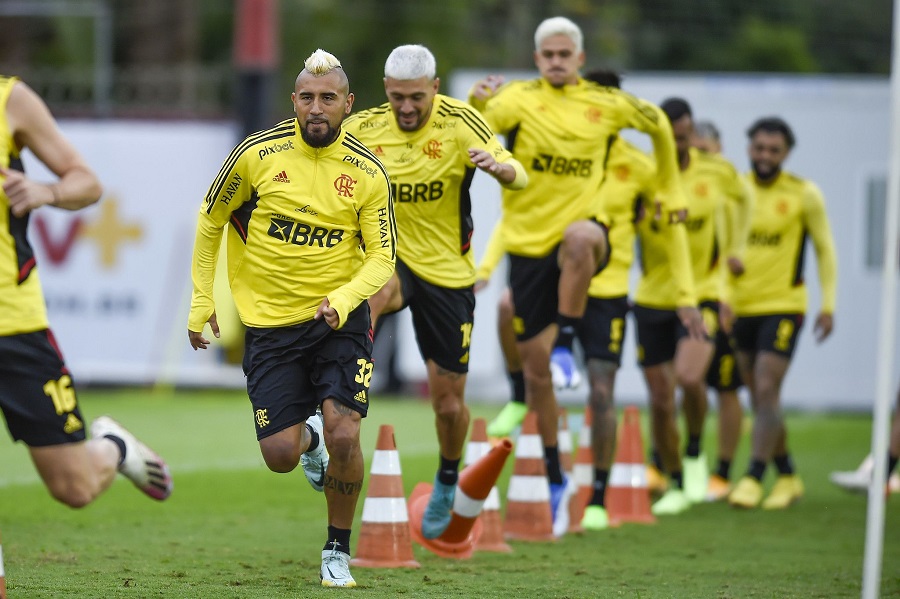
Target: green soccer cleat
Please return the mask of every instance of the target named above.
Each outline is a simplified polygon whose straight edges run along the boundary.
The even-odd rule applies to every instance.
[[[488,436],[498,438],[510,436],[515,429],[520,426],[528,410],[526,404],[513,401],[509,401],[500,412],[488,425],[486,431]]]
[[[658,516],[663,515],[676,515],[684,512],[690,507],[691,503],[682,490],[676,488],[672,488],[665,493],[660,499],[651,506],[651,513]]]
[[[597,505],[590,505],[585,508],[583,517],[581,521],[581,527],[586,530],[595,531],[606,530],[609,526],[609,520],[608,513],[605,507]]]
[[[695,458],[686,456],[682,458],[684,482],[684,495],[693,503],[700,503],[705,501],[709,480],[709,469],[705,456],[701,454],[700,456]]]

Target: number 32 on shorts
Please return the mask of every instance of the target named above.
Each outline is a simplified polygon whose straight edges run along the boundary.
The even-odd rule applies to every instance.
[[[367,389],[369,388],[373,371],[373,363],[370,361],[363,358],[359,358],[356,363],[360,366],[355,378],[355,382],[362,385]]]

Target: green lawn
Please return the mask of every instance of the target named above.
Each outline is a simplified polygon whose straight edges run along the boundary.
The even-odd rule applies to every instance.
[[[703,504],[680,516],[662,519],[655,525],[627,525],[601,533],[570,535],[555,543],[513,543],[513,554],[476,553],[472,560],[441,559],[415,545],[419,570],[353,568],[360,589],[327,591],[318,585],[319,552],[325,539],[325,499],[309,487],[300,471],[280,476],[265,469],[255,440],[249,406],[242,392],[103,391],[87,390],[79,394],[87,418],[109,412],[167,458],[177,482],[174,494],[165,504],[148,500],[121,477],[105,496],[84,510],[74,511],[54,502],[38,482],[25,449],[0,435],[0,529],[10,598],[104,597],[239,598],[308,597],[347,592],[376,597],[715,597],[720,598],[771,597],[858,597],[860,593],[867,499],[833,487],[826,478],[831,470],[855,468],[869,447],[870,420],[859,415],[791,414],[789,420],[791,444],[808,492],[804,500],[786,512],[735,511],[722,504]],[[417,482],[430,481],[438,462],[430,404],[411,398],[375,399],[363,429],[363,448],[368,467],[380,423],[393,424],[407,495]],[[882,596],[900,596],[900,535],[891,533],[900,516],[897,498],[887,505]],[[472,404],[473,417],[492,417],[498,406]],[[511,457],[498,484],[502,496],[514,462]],[[706,451],[714,451],[714,421],[709,421]],[[736,475],[746,464],[746,438],[736,465]],[[361,498],[353,540],[356,547],[362,503]]]

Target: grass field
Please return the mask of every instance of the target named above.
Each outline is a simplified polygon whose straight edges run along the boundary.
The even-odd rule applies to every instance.
[[[101,499],[77,512],[54,502],[38,481],[25,449],[0,434],[0,526],[9,598],[255,598],[304,597],[346,593],[374,597],[556,597],[813,598],[856,597],[860,596],[867,499],[835,488],[826,480],[830,470],[855,468],[869,448],[870,420],[863,416],[790,414],[791,446],[808,491],[804,500],[785,512],[735,511],[722,504],[702,504],[679,516],[661,519],[656,525],[628,525],[600,533],[567,536],[556,543],[513,543],[513,554],[478,553],[464,561],[439,558],[417,546],[413,549],[422,569],[353,569],[360,589],[330,590],[318,586],[319,554],[326,536],[324,497],[312,491],[299,469],[284,476],[267,471],[260,456],[246,399],[240,392],[86,391],[79,393],[86,418],[109,412],[168,459],[177,485],[169,501],[160,504],[145,498],[122,476]],[[438,461],[430,405],[410,398],[376,399],[362,432],[367,474],[379,424],[393,424],[407,495],[418,481],[431,481]],[[882,597],[900,596],[900,500],[887,505]],[[472,404],[473,417],[493,417],[498,406]],[[503,497],[513,461],[511,457],[498,484]],[[746,438],[735,466],[737,475],[746,465]],[[714,422],[705,441],[707,453],[715,450]],[[358,539],[361,498],[353,538],[354,550]]]

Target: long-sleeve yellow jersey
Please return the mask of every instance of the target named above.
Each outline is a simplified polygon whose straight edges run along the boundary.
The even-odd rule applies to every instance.
[[[8,197],[0,187],[0,336],[32,332],[48,328],[48,322],[42,289],[37,270],[34,253],[27,239],[26,232],[29,216],[15,217],[10,210]],[[23,170],[17,145],[13,139],[6,116],[6,105],[17,78],[0,76],[0,167]]]
[[[388,103],[351,115],[344,123],[344,128],[371,148],[388,170],[394,194],[398,231],[402,241],[398,248],[398,256],[418,276],[432,284],[450,288],[470,287],[475,281],[474,259],[471,251],[471,239],[474,229],[471,208],[470,186],[476,170],[468,155],[469,148],[483,149],[491,153],[497,162],[511,164],[517,173],[516,180],[508,187],[515,189],[523,187],[526,181],[524,169],[502,145],[479,113],[466,103],[437,93],[428,121],[417,131],[407,132],[400,129]]]
[[[323,148],[314,148],[303,142],[297,120],[291,118],[267,130],[252,134],[233,149],[209,189],[199,215],[192,267],[193,291],[188,329],[199,332],[214,311],[213,282],[221,236],[227,224],[228,279],[240,318],[249,327],[289,326],[311,320],[326,296],[344,324],[347,314],[384,285],[393,273],[397,238],[391,191],[386,171],[374,154],[356,138],[342,130],[334,142]]]
[[[618,89],[606,87],[581,79],[576,84],[555,88],[542,78],[533,80],[508,82],[484,102],[470,96],[470,103],[480,109],[493,130],[507,137],[507,145],[526,170],[529,183],[523,191],[503,191],[504,237],[507,252],[528,257],[544,257],[561,241],[565,228],[577,220],[596,218],[602,222],[607,220],[598,197],[598,190],[605,169],[608,146],[622,128],[632,128],[645,132],[652,138],[657,166],[658,194],[669,207],[683,207],[684,203],[680,190],[673,135],[668,120],[658,107]]]
[[[746,316],[806,312],[808,299],[803,273],[806,242],[809,237],[815,250],[822,296],[822,312],[833,313],[835,309],[837,281],[837,262],[835,248],[822,194],[814,183],[787,172],[782,172],[768,185],[760,184],[752,173],[746,175],[754,201],[744,256],[745,272],[740,276],[731,278],[733,307],[736,316]]]

